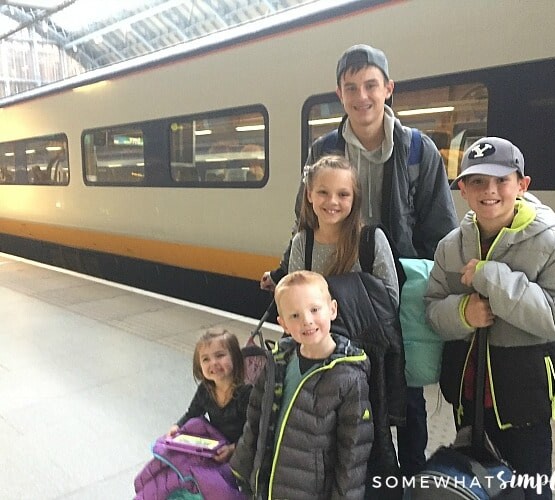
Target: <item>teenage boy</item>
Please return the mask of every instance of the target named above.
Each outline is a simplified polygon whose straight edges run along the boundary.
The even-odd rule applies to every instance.
[[[418,132],[420,152],[416,165],[408,166],[413,131],[400,123],[390,107],[394,84],[389,75],[388,59],[382,50],[362,44],[350,47],[341,56],[336,67],[337,93],[346,113],[338,129],[318,139],[313,143],[306,164],[313,165],[322,155],[336,152],[346,156],[358,171],[361,186],[362,216],[365,224],[381,223],[386,227],[401,257],[432,259],[439,240],[458,225],[455,209],[441,155],[430,138]],[[422,387],[409,387],[407,393],[406,426],[397,428],[398,454],[402,474],[409,476],[419,472],[426,461],[425,452],[428,440],[426,407]],[[263,274],[261,288],[271,289],[288,270],[289,249],[287,249],[279,269]],[[303,188],[302,182],[295,209],[298,220]]]
[[[551,478],[552,439],[550,421],[555,403],[554,383],[555,379],[555,215],[549,207],[523,200],[531,179],[524,175],[524,156],[510,141],[494,137],[486,137],[475,142],[465,151],[461,165],[462,173],[455,180],[470,208],[459,226],[439,243],[426,294],[428,319],[433,327],[446,341],[442,362],[441,387],[446,400],[453,405],[458,428],[472,424],[475,404],[483,404],[474,400],[474,378],[476,363],[475,333],[478,328],[487,328],[487,373],[485,393],[485,431],[503,458],[520,474],[527,474],[535,480],[540,476],[545,481]],[[545,486],[540,495],[530,487],[526,492],[526,498],[552,499],[549,486]]]

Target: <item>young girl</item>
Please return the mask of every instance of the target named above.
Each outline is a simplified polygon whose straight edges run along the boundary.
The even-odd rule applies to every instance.
[[[227,462],[235,449],[235,445],[241,435],[246,418],[246,412],[252,386],[244,384],[244,369],[242,353],[236,336],[226,330],[209,330],[200,338],[195,347],[193,358],[193,374],[199,385],[187,411],[168,432],[168,437],[174,436],[184,424],[192,418],[206,415],[210,423],[226,437],[230,444],[224,446],[220,448],[214,458],[217,462]]]
[[[360,210],[361,205],[360,188],[357,173],[346,158],[341,156],[325,156],[313,165],[305,168],[304,179],[304,190],[299,222],[299,230],[292,240],[288,272],[305,269],[306,231],[313,231],[314,237],[311,269],[325,276],[361,271],[361,265],[359,261],[359,248],[362,225]],[[374,263],[371,274],[383,280],[395,305],[399,305],[399,285],[392,251],[385,233],[379,227],[375,233]]]
[[[156,440],[152,449],[154,458],[147,463],[134,481],[136,495],[134,500],[146,500],[168,498],[175,494],[200,491],[202,498],[224,498],[228,500],[247,500],[246,496],[238,490],[228,463],[241,436],[252,386],[243,383],[243,356],[236,336],[224,329],[208,331],[202,335],[195,347],[193,358],[193,374],[199,385],[187,411],[167,433]],[[181,433],[228,442],[217,450],[214,456],[185,453],[181,450],[176,450],[168,444],[169,439]]]
[[[357,172],[344,156],[324,156],[313,165],[305,167],[304,178],[304,187],[299,220],[299,230],[292,240],[288,269],[289,273],[306,268],[307,233],[313,232],[311,270],[326,276],[340,275],[362,271],[360,250],[362,237],[362,228],[360,187]],[[389,342],[396,347],[379,355],[375,349],[370,357],[374,375],[370,382],[370,400],[372,404],[375,441],[371,460],[368,465],[368,478],[382,475],[397,474],[397,462],[390,429],[391,423],[403,422],[405,401],[404,355],[398,347],[402,340],[400,330],[392,329],[388,334]],[[374,259],[369,273],[382,281],[388,292],[393,306],[398,310],[400,298],[399,282],[394,258],[389,241],[384,231],[378,227],[374,233]],[[376,491],[376,497],[381,497],[382,492]],[[353,297],[358,297],[357,292],[352,290]]]

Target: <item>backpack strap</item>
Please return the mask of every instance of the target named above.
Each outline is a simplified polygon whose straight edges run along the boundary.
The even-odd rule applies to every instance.
[[[305,230],[305,270],[312,270],[312,258],[314,242],[314,232],[310,227]]]
[[[406,165],[398,167],[405,168],[408,178],[409,187],[409,192],[415,192],[418,188],[419,176],[423,150],[422,143],[422,133],[417,129],[403,126],[401,130],[406,131],[410,130],[411,136]],[[395,166],[394,159],[396,154],[392,154],[389,159],[385,162],[384,166],[382,188],[382,193],[392,193],[392,179]],[[391,196],[383,196],[382,203],[382,219],[390,230],[394,227],[395,221],[391,220],[390,208],[391,200]],[[402,141],[402,135],[394,132],[394,140]]]
[[[372,274],[375,255],[375,233],[378,228],[383,232],[389,244],[393,257],[395,265],[397,277],[400,291],[406,280],[406,275],[402,266],[399,253],[386,228],[381,224],[375,224],[373,225],[367,225],[362,228],[361,232],[359,248],[359,260],[363,271]]]
[[[415,128],[411,128],[411,140],[408,159],[407,163],[407,167],[419,164],[421,162],[422,154],[422,139],[421,132]]]
[[[342,118],[341,122],[337,128],[318,138],[312,145],[312,157],[314,162],[315,162],[324,155],[335,154],[343,156],[345,155],[345,140],[342,134],[343,125],[347,119],[347,114]]]
[[[336,129],[325,135],[322,144],[322,154],[328,154],[334,151],[338,151],[338,142],[339,134],[337,129]]]
[[[364,272],[372,273],[375,256],[375,230],[379,225],[365,225],[361,230],[359,246],[359,259],[361,267]],[[385,231],[385,228],[381,227]]]

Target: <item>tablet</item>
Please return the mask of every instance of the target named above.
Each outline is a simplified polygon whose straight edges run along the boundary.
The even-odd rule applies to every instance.
[[[196,436],[188,434],[179,434],[171,438],[167,438],[165,441],[166,446],[171,449],[184,452],[207,457],[211,457],[216,453],[219,448],[225,444],[225,441],[217,441],[219,440],[209,438]]]

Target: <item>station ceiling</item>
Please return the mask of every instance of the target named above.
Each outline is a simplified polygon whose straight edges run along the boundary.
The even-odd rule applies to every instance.
[[[130,59],[210,34],[304,4],[316,3],[320,0],[98,0],[33,0],[25,1],[7,0],[0,2],[0,43],[14,39],[21,40],[33,34],[34,39],[38,34],[41,39],[55,45],[77,61],[87,71]]]

